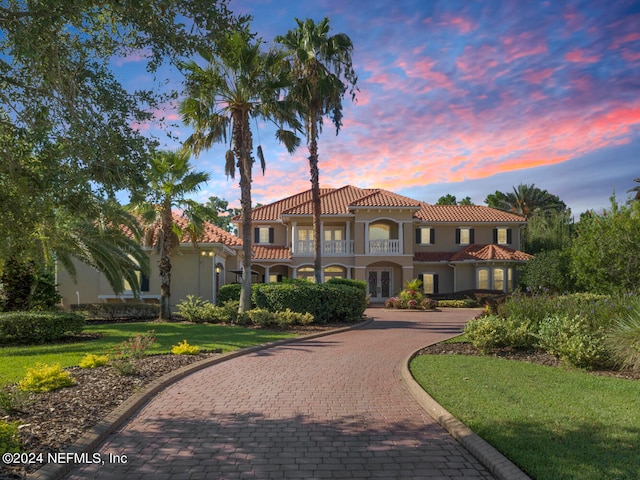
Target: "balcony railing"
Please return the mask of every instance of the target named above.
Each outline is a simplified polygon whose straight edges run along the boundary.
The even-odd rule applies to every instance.
[[[395,239],[393,240],[369,240],[369,255],[398,255],[402,253],[401,249],[400,240]]]
[[[354,255],[354,244],[353,240],[336,240],[334,241],[325,241],[324,246],[323,255],[332,256],[337,256]],[[314,253],[314,240],[299,240],[296,245],[295,255],[304,256],[312,256]]]

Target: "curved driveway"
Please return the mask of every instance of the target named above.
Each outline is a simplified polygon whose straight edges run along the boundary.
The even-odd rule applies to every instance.
[[[361,328],[329,336],[286,344],[235,358],[194,373],[164,390],[141,409],[130,422],[108,439],[101,449],[104,466],[91,465],[72,471],[68,479],[168,479],[305,478],[466,479],[493,478],[482,465],[421,409],[400,379],[400,366],[409,354],[421,347],[455,335],[477,311],[461,309],[442,312],[394,312],[370,308],[367,312],[375,321]],[[109,455],[126,456],[127,463],[118,463]]]

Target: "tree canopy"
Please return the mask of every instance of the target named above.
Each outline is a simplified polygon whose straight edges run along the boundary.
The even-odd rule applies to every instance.
[[[474,205],[469,196],[466,197],[459,201],[457,199],[455,195],[447,194],[440,197],[434,205]]]
[[[532,215],[538,212],[553,211],[564,211],[568,207],[557,196],[550,193],[535,186],[535,184],[527,185],[521,184],[513,188],[513,192],[504,193],[497,190],[494,194],[490,194],[485,198],[485,203],[490,207],[517,214],[528,218]]]

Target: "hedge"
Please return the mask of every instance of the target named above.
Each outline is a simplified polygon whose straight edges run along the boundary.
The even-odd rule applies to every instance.
[[[147,320],[159,318],[159,304],[144,303],[140,303],[114,302],[114,303],[75,304],[70,307],[72,311],[85,315],[87,319],[96,320],[108,320],[113,321],[121,319]]]
[[[64,312],[8,312],[0,314],[0,344],[36,344],[59,340],[67,335],[81,333],[85,323],[84,318],[80,315]]]
[[[293,282],[258,284],[252,285],[252,303],[255,308],[268,310],[272,312],[285,311],[289,309],[294,312],[309,313],[314,317],[316,323],[339,322],[354,322],[360,319],[366,308],[366,299],[365,288],[358,284],[330,281],[324,284],[317,284],[309,282]],[[239,299],[241,286],[236,284],[221,286],[219,298],[220,303]]]

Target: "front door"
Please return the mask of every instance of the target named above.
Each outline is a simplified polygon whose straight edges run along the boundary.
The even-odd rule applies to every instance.
[[[373,303],[381,303],[387,300],[391,296],[392,288],[392,277],[390,269],[377,269],[373,270],[368,270],[368,293],[370,296],[370,301]]]

